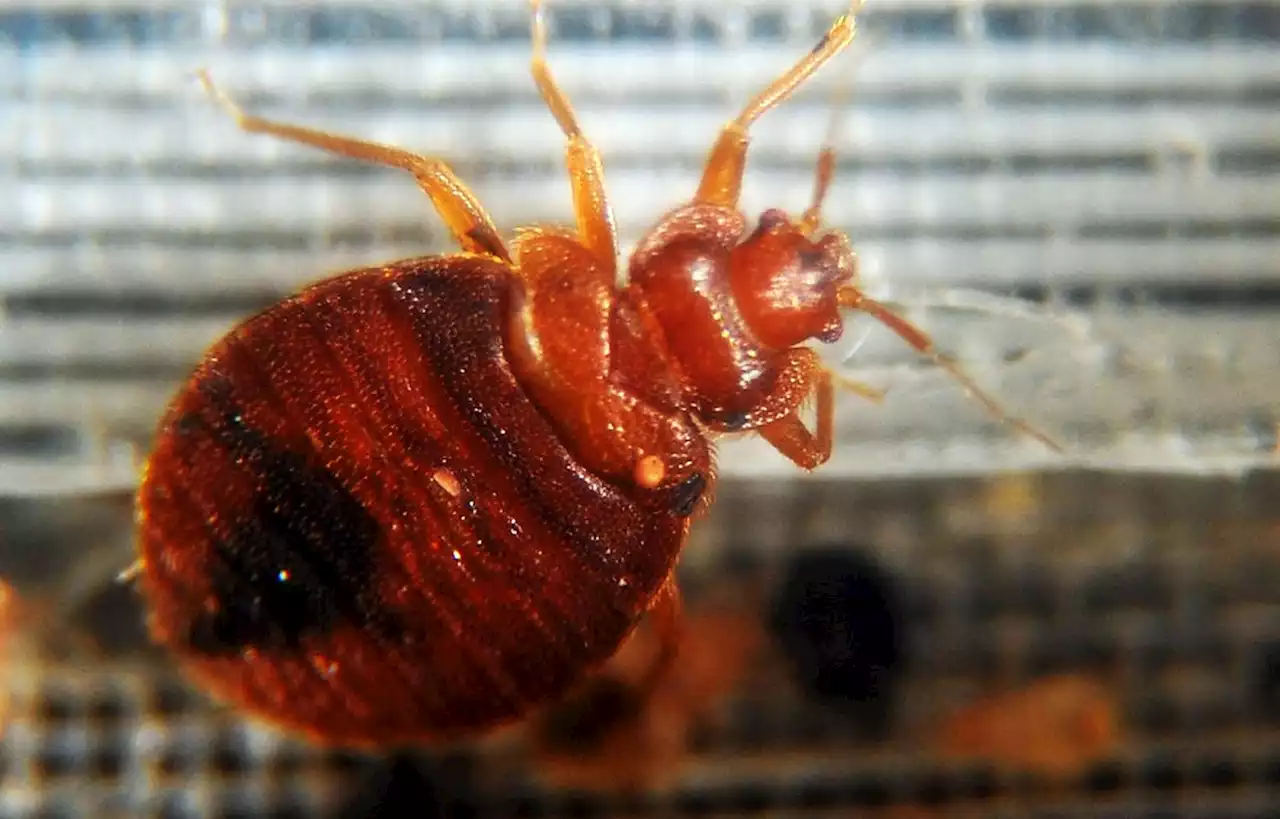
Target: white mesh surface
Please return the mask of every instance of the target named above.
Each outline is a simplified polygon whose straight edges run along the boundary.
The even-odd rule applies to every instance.
[[[851,398],[840,408],[840,447],[825,475],[871,475],[1072,465],[1179,470],[1241,469],[1268,457],[1280,370],[1274,308],[1280,303],[1280,142],[1280,6],[1271,2],[965,2],[958,0],[868,0],[862,58],[846,58],[756,130],[744,209],[805,207],[835,79],[857,69],[854,97],[842,117],[839,172],[827,216],[856,241],[871,292],[910,302],[944,301],[957,289],[1033,296],[1058,318],[927,309],[912,314],[1004,401],[1072,447],[1064,460],[1000,428],[935,371],[920,364],[884,331],[873,332],[848,365],[849,374],[892,391],[883,408]],[[0,493],[54,493],[128,486],[162,404],[205,346],[251,311],[331,271],[449,247],[427,201],[407,178],[240,132],[195,89],[188,71],[204,65],[252,111],[436,153],[453,163],[504,228],[569,216],[561,136],[532,89],[524,0],[443,3],[355,0],[315,3],[0,0],[0,301]],[[665,210],[689,196],[718,127],[751,94],[810,46],[842,4],[793,0],[625,2],[550,1],[551,62],[601,151],[625,247]],[[757,442],[743,443],[722,458],[726,474],[796,474]],[[848,352],[862,336],[862,320],[833,354]]]

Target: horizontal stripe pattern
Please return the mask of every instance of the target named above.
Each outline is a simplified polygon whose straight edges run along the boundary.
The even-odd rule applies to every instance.
[[[0,0],[0,187],[0,263],[0,475],[63,475],[77,487],[98,473],[120,476],[118,459],[154,422],[155,397],[173,389],[203,348],[234,321],[331,272],[450,248],[438,221],[409,179],[239,132],[189,81],[189,69],[202,65],[253,111],[437,153],[456,165],[503,227],[566,219],[570,209],[559,133],[531,87],[525,0],[432,4],[363,0],[238,6],[231,15],[168,0]],[[886,0],[868,5],[860,56],[820,75],[796,100],[759,122],[746,187],[746,210],[805,206],[815,155],[828,125],[830,92],[846,73],[857,79],[836,141],[841,163],[828,209],[830,223],[852,233],[869,286],[878,291],[971,288],[1066,303],[1085,316],[1122,306],[1205,315],[1208,337],[1247,338],[1226,327],[1235,313],[1273,310],[1280,273],[1280,199],[1270,194],[1278,167],[1280,3],[1245,0],[1174,2]],[[601,150],[625,248],[692,189],[715,131],[742,101],[806,48],[844,3],[767,0],[622,3],[558,0],[550,5],[552,65]],[[1033,404],[1021,373],[996,364],[1017,341],[1022,321],[988,317],[990,346],[964,345],[971,363],[1012,386],[1011,401]],[[1064,357],[1091,371],[1116,406],[1134,389],[1078,347]],[[1174,382],[1144,398],[1154,406],[1199,407],[1196,386]],[[902,428],[941,445],[924,408],[897,416]],[[1110,358],[1145,355],[1140,338],[1110,335]],[[979,415],[952,414],[956,435],[977,434]],[[1007,438],[989,442],[994,465],[1018,446]],[[1240,418],[1268,410],[1238,389]],[[1237,377],[1270,384],[1271,370],[1260,364]],[[848,434],[875,437],[881,427],[854,425]],[[926,315],[949,348],[948,324]],[[92,408],[108,420],[97,426],[82,420]]]

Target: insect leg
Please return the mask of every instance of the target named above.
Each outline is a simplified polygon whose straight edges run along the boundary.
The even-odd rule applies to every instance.
[[[850,11],[836,20],[827,31],[817,46],[752,100],[738,116],[723,128],[710,154],[695,198],[695,202],[737,209],[749,140],[748,131],[751,124],[763,114],[787,99],[818,70],[851,43],[856,31],[854,15],[861,5],[861,0],[854,0]]]
[[[600,271],[611,283],[615,280],[617,259],[616,227],[604,187],[602,161],[597,150],[582,132],[567,97],[554,80],[546,60],[547,37],[541,0],[531,0],[532,51],[531,70],[539,92],[567,139],[566,164],[570,175],[579,239],[602,263]]]
[[[799,406],[782,418],[758,429],[761,436],[780,453],[803,469],[812,470],[828,461],[833,451],[834,387],[831,373],[819,364],[811,370],[809,389],[816,399],[816,432],[811,432],[799,418]]]
[[[510,262],[510,256],[491,219],[474,195],[442,160],[420,155],[398,148],[328,133],[319,130],[268,120],[246,113],[212,81],[207,72],[201,71],[196,75],[206,91],[236,122],[246,132],[264,134],[307,145],[350,158],[402,169],[411,173],[426,193],[454,237],[465,251],[492,256]]]

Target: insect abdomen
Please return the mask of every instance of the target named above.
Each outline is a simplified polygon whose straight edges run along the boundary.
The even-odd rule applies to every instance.
[[[611,655],[670,571],[688,528],[660,493],[627,492],[600,481],[575,462],[506,366],[502,331],[513,274],[495,262],[448,257],[416,260],[329,280],[248,321],[214,348],[167,413],[139,498],[145,587],[153,608],[152,628],[220,696],[275,721],[339,742],[412,740],[461,734],[501,723],[559,695],[588,668]]]

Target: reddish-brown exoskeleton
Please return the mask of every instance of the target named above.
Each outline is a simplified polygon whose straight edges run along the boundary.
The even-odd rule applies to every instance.
[[[164,415],[139,493],[141,583],[151,605],[151,630],[214,695],[283,726],[345,744],[385,744],[465,736],[506,723],[554,700],[611,656],[643,615],[651,613],[665,646],[645,689],[669,667],[678,641],[679,597],[672,573],[695,512],[709,503],[715,479],[711,439],[721,433],[757,432],[800,467],[815,469],[832,453],[833,377],[805,342],[840,338],[843,308],[867,311],[928,353],[929,339],[857,289],[855,257],[844,234],[816,232],[833,159],[824,151],[814,204],[799,221],[771,209],[749,230],[738,206],[750,126],[853,40],[853,13],[837,20],[814,49],[758,96],[721,132],[692,201],[667,214],[637,248],[619,285],[617,242],[599,158],[545,64],[545,32],[534,1],[532,73],[566,138],[576,226],[523,229],[508,243],[464,184],[437,158],[245,115],[202,74],[201,79],[242,128],[408,171],[427,194],[463,252],[405,260],[324,280],[245,322],[214,345]],[[816,431],[801,422],[800,407],[816,396]]]

